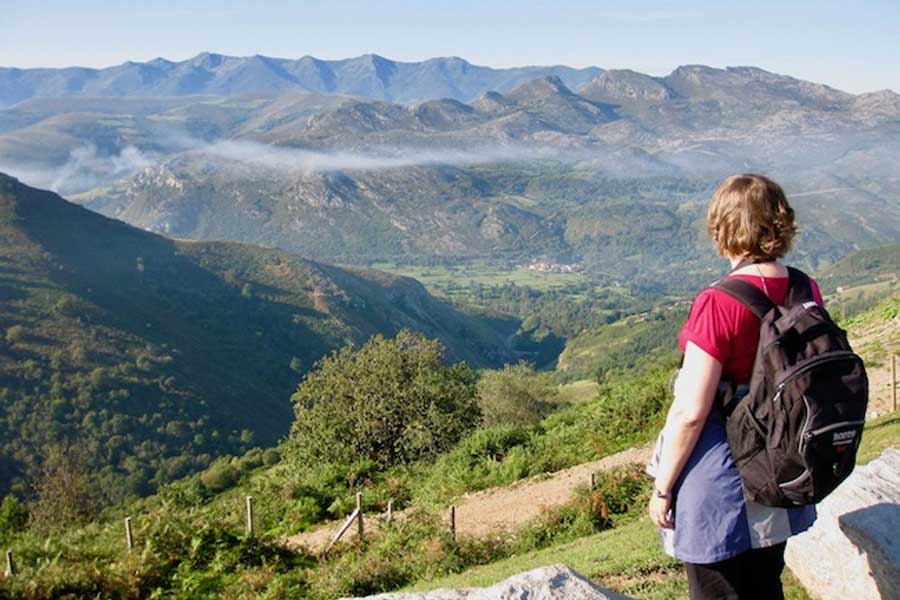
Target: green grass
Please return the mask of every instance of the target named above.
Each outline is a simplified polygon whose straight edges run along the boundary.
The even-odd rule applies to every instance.
[[[673,600],[687,597],[687,582],[681,562],[664,554],[660,548],[657,530],[647,518],[613,529],[541,550],[524,553],[485,565],[474,567],[460,573],[417,583],[403,591],[426,591],[445,588],[488,587],[516,574],[545,566],[564,564],[608,589],[644,600]],[[785,570],[782,579],[787,600],[810,600],[809,595],[789,570]]]
[[[599,384],[593,380],[579,380],[558,386],[558,392],[557,401],[561,403],[576,404],[586,403],[595,398],[600,390]]]
[[[870,420],[866,425],[860,447],[858,451],[857,460],[858,464],[865,464],[878,457],[887,447],[900,447],[900,412],[895,412]]]
[[[486,565],[472,568],[460,573],[419,583],[410,587],[407,591],[424,591],[442,588],[486,587],[521,572],[549,565],[564,564],[609,589],[645,600],[664,600],[685,598],[687,594],[687,582],[680,562],[664,554],[661,550],[657,530],[646,517],[632,523],[556,546],[515,556]],[[783,578],[787,598],[794,600],[807,600],[809,596],[787,570]]]
[[[544,549],[525,553],[449,576],[416,584],[411,590],[422,591],[439,588],[478,587],[489,586],[517,573],[547,565],[565,564],[601,584],[622,589],[639,580],[652,578],[675,579],[681,578],[679,562],[667,556],[661,551],[657,531],[646,518],[632,523],[570,542]],[[687,585],[671,584],[664,587],[681,594],[652,596],[657,598],[682,597]],[[610,582],[617,583],[614,587]]]

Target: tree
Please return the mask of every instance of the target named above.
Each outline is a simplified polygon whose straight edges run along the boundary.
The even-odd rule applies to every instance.
[[[502,425],[529,425],[539,422],[554,406],[553,400],[557,395],[557,389],[546,375],[538,373],[528,363],[519,363],[515,365],[508,365],[502,370],[491,371],[483,375],[478,385],[479,404],[483,413],[485,426]]]
[[[290,436],[288,451],[304,463],[317,462],[349,464],[362,460],[370,461],[379,468],[430,458],[453,447],[462,437],[480,424],[481,414],[476,399],[476,375],[463,363],[447,366],[443,362],[443,346],[437,341],[403,330],[393,340],[376,335],[359,349],[348,346],[318,362],[293,395],[296,417]]]
[[[49,446],[40,465],[31,477],[36,500],[30,506],[31,521],[38,528],[42,530],[58,529],[73,524],[84,523],[96,514],[99,505],[97,495],[94,491],[89,476],[87,455],[82,448],[66,443]]]

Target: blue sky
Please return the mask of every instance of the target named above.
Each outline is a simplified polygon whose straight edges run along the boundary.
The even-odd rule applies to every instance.
[[[0,0],[0,65],[25,67],[48,66],[106,66],[130,60],[143,61],[159,56],[179,61],[205,50],[233,55],[261,54],[293,58],[309,54],[323,58],[342,58],[372,52],[399,60],[420,60],[428,57],[458,55],[475,63],[495,66],[542,64],[596,65],[608,68],[629,68],[656,75],[666,74],[679,64],[752,65],[857,92],[889,88],[900,92],[900,0],[742,2],[685,0],[680,2],[654,1],[477,1],[309,0],[304,2],[204,0],[120,2],[93,0]]]

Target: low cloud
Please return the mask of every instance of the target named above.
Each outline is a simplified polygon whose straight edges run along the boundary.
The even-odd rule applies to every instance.
[[[386,147],[364,152],[326,152],[262,144],[255,142],[236,140],[229,140],[210,145],[195,151],[239,162],[260,165],[277,170],[295,170],[311,172],[389,169],[425,165],[447,165],[462,166],[502,162],[516,162],[545,159],[566,159],[557,149],[546,147],[496,146],[470,150],[443,148],[433,148],[429,149]]]
[[[72,151],[69,159],[58,172],[57,176],[49,188],[55,191],[60,191],[67,187],[85,190],[95,186],[104,181],[129,175],[152,165],[159,160],[159,156],[145,153],[134,146],[127,146],[118,154],[105,156],[98,153],[96,146],[90,145]]]
[[[155,153],[144,152],[134,146],[127,146],[116,154],[102,154],[95,145],[89,144],[71,151],[68,160],[60,166],[56,167],[24,163],[0,163],[0,170],[16,177],[29,185],[54,191],[63,194],[70,194],[83,192],[117,179],[131,175],[158,162],[163,157]]]
[[[102,154],[95,145],[85,145],[71,152],[68,160],[59,167],[30,164],[0,164],[0,171],[6,172],[33,186],[52,190],[64,195],[81,193],[136,174],[173,156],[200,155],[278,171],[311,173],[337,171],[380,170],[419,166],[445,165],[463,167],[484,164],[548,161],[589,163],[592,168],[614,173],[640,172],[645,175],[668,174],[673,170],[671,166],[645,155],[638,156],[628,152],[611,152],[595,148],[562,148],[548,144],[497,144],[463,149],[456,147],[437,147],[427,148],[387,146],[360,151],[322,151],[271,145],[245,140],[228,140],[211,143],[184,136],[178,143],[179,151],[172,153],[146,152],[134,146],[126,147],[116,154]]]

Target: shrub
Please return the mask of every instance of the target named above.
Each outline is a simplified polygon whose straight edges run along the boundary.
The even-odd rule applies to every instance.
[[[16,325],[8,328],[5,334],[5,338],[8,343],[13,345],[24,341],[27,337],[27,331],[25,327],[21,325]]]
[[[604,387],[598,392],[595,418],[597,439],[605,453],[618,450],[638,441],[648,432],[658,431],[664,422],[665,412],[671,397],[669,383],[672,373],[672,367],[668,365],[640,372],[637,376]]]
[[[219,493],[236,485],[239,479],[240,473],[230,462],[220,460],[215,463],[200,475],[200,480],[206,489],[213,494]]]
[[[241,472],[251,471],[264,465],[264,456],[262,448],[253,448],[245,453],[238,461],[237,467]]]
[[[528,525],[519,533],[516,545],[516,552],[526,552],[612,528],[622,521],[642,516],[652,488],[652,480],[643,470],[642,465],[630,464],[598,474],[593,488],[582,487],[576,490],[575,498],[567,504],[548,510]]]
[[[322,462],[350,464],[361,459],[371,461],[379,469],[423,459],[429,459],[451,448],[480,422],[481,415],[476,400],[476,379],[473,371],[463,364],[444,366],[441,343],[404,330],[393,339],[375,336],[358,350],[347,347],[320,361],[306,377],[293,397],[296,415],[287,447],[307,465]]]
[[[28,512],[23,504],[15,496],[6,496],[0,506],[0,544],[5,544],[14,536],[25,528],[29,517]]]
[[[596,478],[591,493],[591,503],[597,513],[611,520],[618,516],[627,515],[633,516],[642,514],[652,489],[652,479],[644,471],[642,465],[632,464],[600,473]]]
[[[437,502],[467,490],[481,489],[521,478],[529,473],[528,452],[532,438],[531,429],[523,427],[500,426],[486,429],[478,429],[467,437],[455,448],[439,459],[431,470],[431,475],[416,491],[418,497]]]
[[[525,363],[519,363],[515,365],[507,365],[503,370],[491,371],[483,375],[478,384],[479,402],[484,418],[484,425],[488,427],[495,425],[526,425],[538,423],[554,406],[553,401],[558,394],[557,389],[545,374],[536,373],[533,367]]]
[[[274,448],[267,448],[263,453],[263,464],[266,466],[271,466],[277,464],[280,460],[280,454],[278,450]]]

